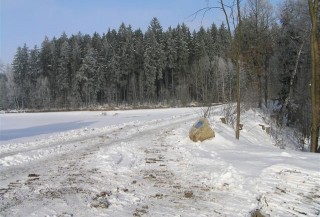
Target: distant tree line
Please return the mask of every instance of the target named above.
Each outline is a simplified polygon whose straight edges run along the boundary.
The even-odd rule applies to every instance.
[[[225,55],[228,46],[225,39],[227,34],[223,24],[218,30],[214,24],[208,29],[201,28],[198,32],[191,32],[185,24],[163,31],[158,19],[153,18],[148,29],[144,34],[140,29],[133,31],[130,25],[121,24],[118,30],[110,29],[102,36],[97,33],[90,35],[78,33],[69,37],[64,33],[58,38],[49,40],[46,36],[40,48],[36,47],[29,49],[26,44],[18,48],[12,64],[12,83],[11,96],[2,107],[27,108],[33,109],[60,108],[75,108],[109,104],[123,104],[152,103],[178,101],[186,103],[191,101],[206,102],[218,102],[227,97],[232,97],[232,88],[233,84],[232,66]],[[231,93],[227,93],[228,89]]]
[[[133,105],[149,103],[153,104],[162,103],[184,105],[191,102],[205,103],[220,102],[234,102],[236,90],[235,64],[231,61],[232,51],[227,29],[223,23],[219,28],[214,24],[206,29],[202,27],[197,31],[192,31],[184,24],[168,28],[165,32],[158,19],[154,17],[145,33],[138,29],[134,31],[130,25],[121,24],[118,30],[112,29],[101,35],[97,33],[92,35],[78,33],[69,37],[64,33],[58,38],[44,39],[40,48],[36,46],[30,49],[26,44],[18,48],[11,66],[1,66],[0,81],[0,109],[12,108],[23,109],[76,108],[103,105],[115,105],[124,104]],[[276,102],[274,108],[279,123],[297,127],[304,137],[310,136],[311,108],[310,86],[311,82],[310,28],[310,16],[307,2],[303,0],[287,0],[280,3],[277,13],[268,0],[247,0],[242,12],[242,32],[240,46],[241,74],[241,102],[260,108],[270,107],[270,102]],[[237,40],[237,26],[236,25],[231,40]]]

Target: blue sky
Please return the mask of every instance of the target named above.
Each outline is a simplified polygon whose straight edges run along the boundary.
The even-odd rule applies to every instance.
[[[0,22],[1,26],[0,43],[0,59],[5,63],[11,63],[18,46],[22,46],[25,42],[29,48],[33,48],[36,44],[39,48],[45,36],[47,35],[51,40],[53,36],[59,37],[64,31],[69,36],[79,32],[92,35],[95,31],[101,34],[108,30],[108,28],[117,29],[123,21],[127,25],[131,24],[134,30],[140,28],[145,32],[153,16],[158,18],[164,30],[171,26],[175,26],[179,23],[185,22],[191,29],[197,29],[202,25],[209,27],[213,21],[219,26],[224,19],[223,15],[219,10],[210,11],[202,21],[202,15],[193,21],[187,17],[202,7],[206,6],[208,1],[204,0],[0,0],[0,10],[1,15]],[[211,3],[215,0],[211,0]]]

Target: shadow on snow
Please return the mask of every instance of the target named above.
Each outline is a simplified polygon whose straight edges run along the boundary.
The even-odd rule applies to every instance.
[[[30,137],[39,135],[43,134],[56,133],[62,132],[75,129],[79,129],[85,127],[86,127],[94,123],[93,121],[89,122],[74,121],[74,122],[61,123],[44,125],[31,127],[27,128],[19,129],[5,130],[1,130],[0,133],[0,141],[4,141],[21,138],[26,137]]]

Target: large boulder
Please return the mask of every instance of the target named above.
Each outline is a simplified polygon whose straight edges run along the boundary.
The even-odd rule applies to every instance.
[[[209,139],[215,137],[215,134],[213,130],[210,126],[208,120],[205,118],[200,118],[192,127],[189,132],[189,137],[192,141],[196,142],[201,141],[201,142],[207,139]]]

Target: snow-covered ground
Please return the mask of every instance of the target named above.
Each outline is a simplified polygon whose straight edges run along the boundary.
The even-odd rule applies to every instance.
[[[18,114],[0,114],[0,216],[188,216],[249,216],[252,211],[259,209],[266,216],[320,216],[320,155],[292,150],[279,149],[267,133],[258,125],[263,123],[262,115],[257,112],[250,110],[241,117],[244,128],[241,132],[240,142],[234,139],[234,132],[232,128],[221,123],[222,107],[217,106],[209,120],[217,135],[213,139],[200,143],[193,143],[188,137],[188,131],[201,114],[202,109],[194,108],[97,112],[77,112]]]
[[[178,109],[154,109],[118,111],[94,112],[78,111],[80,112],[66,112],[32,113],[14,113],[0,114],[0,127],[1,131],[0,138],[0,144],[11,142],[30,141],[41,138],[50,134],[83,128],[97,128],[128,123],[134,121],[146,121],[170,117],[174,115],[193,113],[197,110],[196,109],[184,108],[180,108]]]

